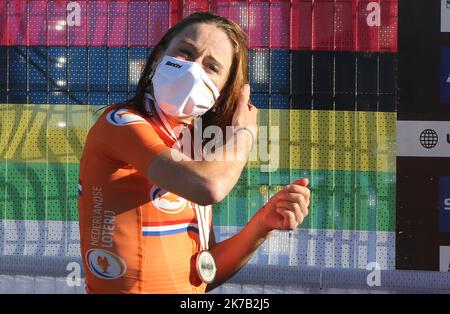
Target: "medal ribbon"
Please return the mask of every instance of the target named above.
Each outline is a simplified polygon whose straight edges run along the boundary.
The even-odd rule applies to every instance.
[[[210,205],[206,206],[201,206],[197,204],[191,202],[191,204],[195,207],[198,223],[199,231],[199,235],[201,247],[201,250],[208,250],[209,246],[208,240],[209,242],[210,226],[209,221],[210,219],[211,207]]]
[[[161,110],[155,103],[156,102],[152,96],[147,93],[145,94],[146,98],[146,102],[145,104],[147,112],[152,113],[154,118],[155,121],[156,119],[156,123],[162,126],[162,130],[170,139],[171,137],[174,141],[176,145],[176,149],[181,152],[181,146],[173,130],[170,125],[167,121],[164,115],[161,111]],[[150,106],[150,100],[153,101],[154,105],[155,106]]]

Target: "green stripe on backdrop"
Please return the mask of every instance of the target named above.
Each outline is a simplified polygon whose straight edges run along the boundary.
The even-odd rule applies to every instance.
[[[214,207],[214,225],[243,226],[250,218],[266,201],[269,197],[286,185],[302,177],[308,177],[310,181],[310,188],[312,192],[312,198],[310,208],[310,214],[302,225],[303,228],[345,230],[372,231],[395,231],[396,173],[356,171],[309,170],[281,169],[272,173],[262,173],[259,169],[251,168],[246,168],[236,186],[226,199]]]
[[[243,226],[259,207],[274,193],[285,185],[305,176],[310,178],[312,194],[312,202],[310,206],[310,215],[303,224],[303,228],[370,231],[395,231],[395,173],[385,172],[330,170],[314,170],[280,169],[270,173],[260,172],[260,168],[250,168],[246,167],[237,185],[226,199],[214,207],[214,224],[226,226]],[[5,179],[5,184],[0,184],[0,219],[15,220],[24,220],[74,221],[78,220],[77,203],[78,163],[34,163],[2,162],[0,166],[0,177]]]

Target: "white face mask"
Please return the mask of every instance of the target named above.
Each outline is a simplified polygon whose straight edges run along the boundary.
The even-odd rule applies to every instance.
[[[169,116],[182,118],[197,117],[202,115],[212,108],[212,107],[219,96],[219,92],[215,85],[198,63],[180,60],[170,56],[166,55],[159,64],[155,71],[152,79],[154,96],[157,104],[162,111]]]

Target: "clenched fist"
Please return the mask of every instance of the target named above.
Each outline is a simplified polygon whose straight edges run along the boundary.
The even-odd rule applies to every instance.
[[[309,183],[308,179],[302,178],[287,186],[282,190],[273,195],[270,199],[259,211],[261,227],[268,231],[277,230],[294,230],[302,223],[304,219],[309,213],[308,208],[310,201],[310,191],[307,187]]]

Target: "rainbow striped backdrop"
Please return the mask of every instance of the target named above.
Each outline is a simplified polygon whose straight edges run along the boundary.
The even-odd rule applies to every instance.
[[[168,28],[181,18],[195,11],[209,10],[231,18],[240,24],[249,34],[250,54],[250,72],[253,102],[259,107],[260,125],[280,126],[280,141],[270,145],[279,149],[279,168],[272,172],[261,172],[261,162],[250,162],[230,195],[213,209],[219,239],[226,237],[243,225],[274,191],[302,176],[309,176],[313,193],[310,215],[293,237],[299,242],[287,249],[284,234],[269,241],[254,259],[256,263],[278,263],[358,267],[365,267],[366,262],[376,260],[385,268],[395,268],[395,182],[397,71],[397,0],[364,1],[360,0],[182,1],[76,1],[75,12],[69,1],[52,1],[34,0],[0,1],[0,150],[0,254],[51,255],[78,255],[77,198],[78,163],[88,129],[98,116],[97,110],[104,105],[119,102],[133,95],[141,68],[151,49]],[[380,7],[380,25],[371,25],[372,19],[374,4]],[[72,26],[70,20],[79,8],[80,26]]]

